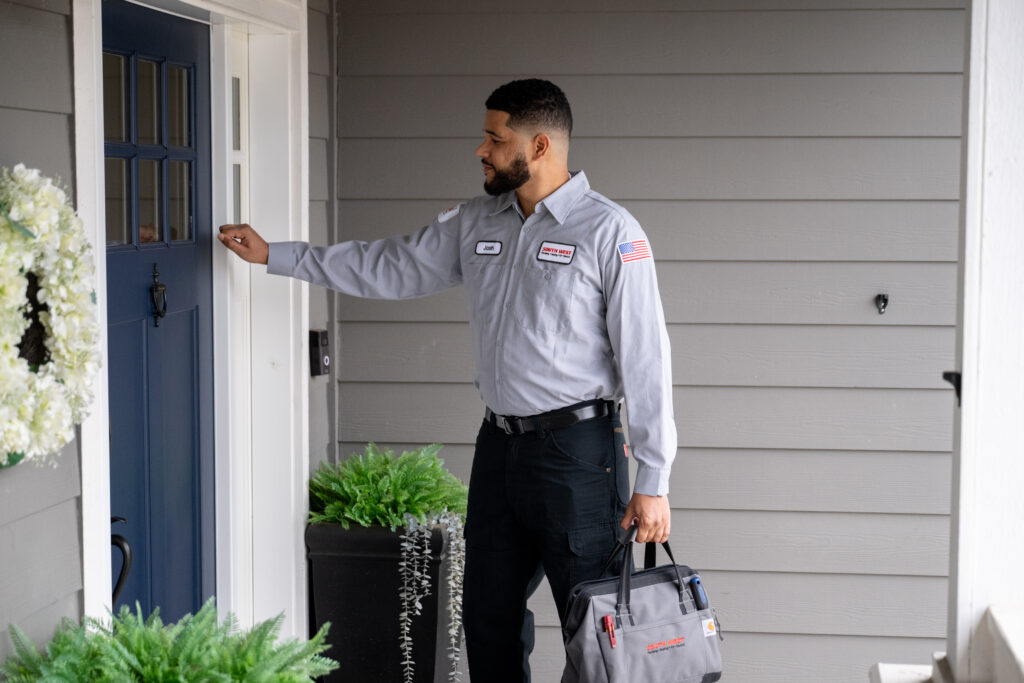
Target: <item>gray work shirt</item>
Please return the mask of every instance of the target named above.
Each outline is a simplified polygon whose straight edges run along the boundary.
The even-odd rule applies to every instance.
[[[638,222],[623,208],[591,189],[583,172],[575,172],[570,180],[537,204],[534,214],[525,220],[514,191],[496,197],[480,196],[442,213],[431,224],[410,235],[367,242],[349,241],[322,248],[296,241],[270,244],[267,272],[297,278],[357,297],[396,299],[422,297],[464,283],[476,364],[476,384],[485,403],[499,415],[530,416],[591,399],[625,400],[632,454],[639,465],[633,491],[649,495],[667,495],[670,467],[678,447],[673,412],[669,345],[649,242]]]

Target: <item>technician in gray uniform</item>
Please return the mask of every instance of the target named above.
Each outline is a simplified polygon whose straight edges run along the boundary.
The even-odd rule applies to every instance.
[[[569,172],[567,160],[573,117],[563,92],[550,82],[530,78],[501,85],[486,101],[483,142],[475,152],[482,161],[486,194],[442,212],[433,222],[413,234],[370,242],[350,241],[324,247],[295,242],[268,244],[248,225],[221,226],[220,241],[246,261],[267,264],[269,273],[294,277],[354,296],[387,299],[422,297],[462,284],[466,287],[478,387],[487,409],[477,440],[470,484],[466,531],[467,555],[464,589],[464,621],[471,679],[483,683],[529,680],[528,656],[533,644],[533,616],[526,608],[527,599],[545,573],[561,615],[573,584],[597,577],[619,531],[639,519],[638,541],[667,541],[670,529],[668,478],[677,443],[673,414],[669,347],[651,249],[644,231],[626,210],[591,189],[583,171]],[[626,445],[617,409],[625,398],[631,447]],[[630,494],[627,456],[635,457],[638,472]]]

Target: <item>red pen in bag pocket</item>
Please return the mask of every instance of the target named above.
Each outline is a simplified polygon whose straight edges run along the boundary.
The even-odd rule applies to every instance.
[[[613,616],[609,615],[603,616],[603,622],[604,630],[609,634],[611,647],[616,648],[616,640],[614,626]]]

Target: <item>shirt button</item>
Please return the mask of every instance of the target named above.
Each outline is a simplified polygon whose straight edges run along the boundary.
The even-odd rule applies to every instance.
[[[544,277],[546,281],[551,279],[551,274],[550,272],[546,272]]]

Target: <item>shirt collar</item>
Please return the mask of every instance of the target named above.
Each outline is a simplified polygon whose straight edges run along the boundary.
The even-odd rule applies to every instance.
[[[575,204],[590,188],[589,183],[584,172],[580,170],[572,172],[570,179],[538,203],[538,209],[542,206],[562,225]],[[498,196],[495,200],[494,209],[489,215],[494,216],[515,205],[517,200],[515,191],[510,191]]]

